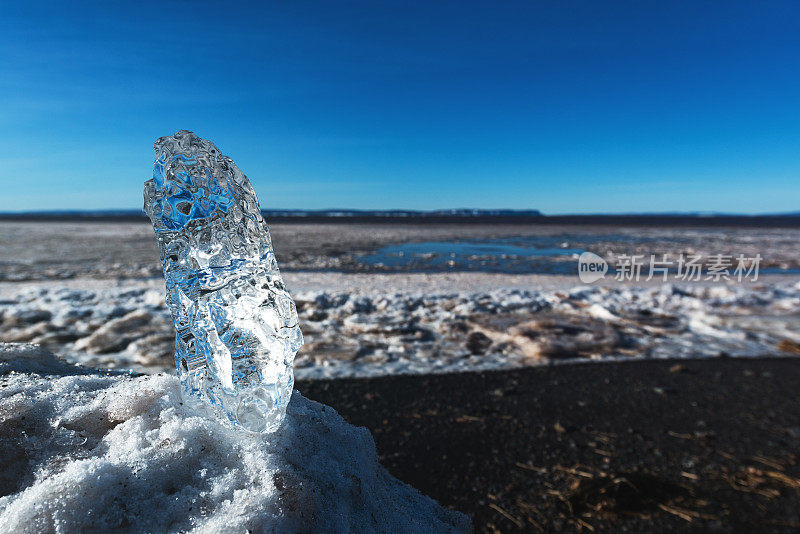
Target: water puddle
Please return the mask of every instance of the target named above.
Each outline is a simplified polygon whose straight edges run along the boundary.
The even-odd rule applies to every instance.
[[[452,241],[438,241],[398,244],[381,248],[374,253],[360,257],[359,262],[374,268],[392,270],[415,271],[471,271],[513,273],[567,274],[575,272],[576,259],[585,249],[572,248],[552,238],[505,238],[496,240]]]

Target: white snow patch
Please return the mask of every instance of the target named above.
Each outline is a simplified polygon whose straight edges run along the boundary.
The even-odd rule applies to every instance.
[[[79,368],[67,365],[45,351],[28,345],[2,344],[0,352],[0,428],[0,532],[64,532],[124,530],[168,532],[459,532],[471,530],[467,516],[444,508],[393,477],[380,466],[370,432],[347,423],[331,408],[309,400],[294,392],[285,421],[277,432],[266,437],[236,430],[184,411],[180,403],[179,384],[174,376],[108,376],[68,373]]]
[[[610,311],[599,304],[595,303],[590,306],[588,310],[589,315],[598,319],[604,320],[605,321],[614,322],[620,319],[612,313]]]

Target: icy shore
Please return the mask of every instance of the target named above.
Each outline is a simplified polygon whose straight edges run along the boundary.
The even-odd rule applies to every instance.
[[[800,333],[797,311],[800,307],[800,282],[794,277],[775,277],[767,282],[740,284],[661,284],[576,286],[574,278],[479,275],[346,275],[331,273],[289,277],[306,341],[294,364],[298,378],[317,378],[517,368],[545,363],[642,358],[791,355],[800,352]],[[130,368],[148,373],[173,370],[174,332],[164,300],[162,280],[134,281],[119,286],[103,281],[11,284],[0,287],[0,340],[39,343],[77,363],[93,367]]]
[[[165,375],[144,376],[112,375],[66,364],[46,351],[32,345],[0,344],[0,483],[0,532],[60,532],[125,530],[171,532],[249,531],[254,532],[372,532],[393,529],[404,532],[462,532],[471,529],[467,516],[446,509],[390,475],[379,465],[373,439],[367,429],[350,426],[332,409],[294,393],[283,426],[270,437],[245,433],[183,411],[176,377]]]

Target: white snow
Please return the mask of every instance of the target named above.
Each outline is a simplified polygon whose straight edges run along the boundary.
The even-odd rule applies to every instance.
[[[103,532],[112,529],[158,532],[380,532],[457,532],[470,530],[468,517],[446,509],[390,475],[378,462],[374,443],[368,430],[350,425],[331,408],[306,399],[294,392],[285,421],[277,433],[265,436],[245,433],[187,412],[181,407],[178,382],[173,376],[110,376],[66,364],[47,352],[30,345],[0,343],[0,532]]]
[[[592,358],[602,362],[626,358],[676,358],[787,355],[781,348],[783,341],[800,342],[800,287],[791,277],[766,284],[662,284],[573,286],[566,282],[553,287],[509,288],[510,277],[498,278],[498,287],[482,289],[488,282],[476,274],[479,285],[466,285],[466,278],[451,284],[448,277],[429,275],[441,282],[437,291],[398,290],[388,278],[382,291],[371,288],[355,291],[352,278],[365,280],[358,275],[343,275],[336,284],[347,290],[293,290],[306,343],[295,359],[295,376],[300,379],[490,370]],[[97,368],[131,369],[150,373],[174,369],[174,328],[157,283],[129,283],[121,286],[93,281],[87,286],[76,282],[60,287],[44,283],[0,286],[0,340],[37,343],[48,346],[72,362]],[[467,345],[471,333],[479,331],[494,340],[484,350],[474,351]],[[538,332],[535,340],[525,334],[526,330]],[[520,335],[506,336],[515,327]],[[401,281],[412,275],[396,275]]]

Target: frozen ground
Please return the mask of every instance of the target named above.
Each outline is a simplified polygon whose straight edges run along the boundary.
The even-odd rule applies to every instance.
[[[272,224],[273,241],[284,278],[296,300],[306,343],[295,360],[298,377],[331,377],[507,368],[554,362],[640,358],[784,355],[800,353],[800,241],[797,228],[670,228],[606,226],[507,225],[483,224]],[[154,372],[173,369],[172,322],[163,302],[164,288],[152,229],[145,223],[0,222],[0,341],[38,343],[84,365]],[[390,244],[471,239],[517,239],[570,249],[588,249],[607,257],[610,252],[633,254],[762,254],[762,268],[784,271],[739,283],[614,283],[612,279],[583,287],[575,275],[508,274],[484,272],[450,272],[439,262],[424,272],[382,272],[381,267],[360,262],[362,256]],[[558,259],[575,267],[575,259],[567,255]]]
[[[436,271],[441,268],[424,261],[413,262],[409,267],[377,265],[364,261],[365,257],[386,246],[407,243],[477,240],[520,240],[536,247],[589,250],[609,259],[619,254],[669,254],[674,257],[681,253],[708,256],[718,254],[754,256],[757,252],[763,256],[762,269],[800,269],[800,228],[668,228],[654,227],[473,224],[327,224],[271,224],[273,243],[282,272],[303,270],[357,272],[425,270]],[[136,278],[162,275],[154,235],[150,223],[44,222],[0,222],[0,281],[42,280],[76,278]],[[525,261],[515,263],[513,258],[505,258],[514,272],[532,272]],[[468,270],[485,270],[480,264],[485,258],[475,257]],[[570,255],[554,259],[572,261]],[[486,261],[491,268],[493,258]]]
[[[148,225],[1,223],[0,232],[0,341],[37,343],[79,364],[116,369],[105,373],[77,368],[38,348],[1,346],[0,358],[0,532],[99,531],[143,525],[150,531],[369,531],[391,523],[403,530],[431,531],[467,529],[464,517],[450,512],[389,476],[378,464],[370,434],[346,424],[334,411],[294,395],[285,425],[272,441],[232,434],[230,429],[183,413],[172,373],[173,335],[152,233]],[[575,276],[473,272],[378,272],[357,263],[360,254],[397,242],[508,237],[509,233],[565,237],[564,244],[598,252],[762,254],[766,265],[790,271],[800,267],[796,230],[605,229],[570,227],[559,234],[553,227],[341,225],[275,225],[272,232],[284,277],[297,303],[306,343],[297,357],[296,373],[299,378],[363,376],[507,368],[595,360],[800,355],[800,274],[762,275],[756,283],[600,283],[582,286]],[[553,387],[565,407],[574,389]],[[496,465],[476,456],[489,471],[498,471]],[[127,369],[147,372],[152,376],[131,376]],[[662,381],[652,394],[664,398]],[[609,398],[620,398],[614,381]],[[588,366],[597,372],[617,366]],[[506,439],[507,444],[537,441]],[[570,365],[568,377],[582,367]]]
[[[293,394],[285,420],[278,432],[269,436],[244,433],[182,411],[177,379],[169,375],[143,376],[106,375],[67,365],[38,347],[0,344],[0,505],[0,533],[77,532],[106,532],[117,529],[153,532],[381,532],[389,525],[399,532],[465,532],[470,529],[468,517],[446,509],[390,475],[379,465],[373,439],[368,430],[349,425],[333,409]]]
[[[295,371],[299,378],[357,376],[509,368],[552,362],[646,358],[790,355],[800,353],[800,278],[789,275],[765,277],[755,283],[702,284],[618,283],[591,286],[577,285],[574,277],[472,273],[388,274],[286,273],[286,281],[295,298],[306,342],[297,356]],[[154,372],[173,369],[173,338],[171,320],[163,301],[163,280],[118,280],[78,280],[0,284],[0,340],[38,343],[84,365]]]

